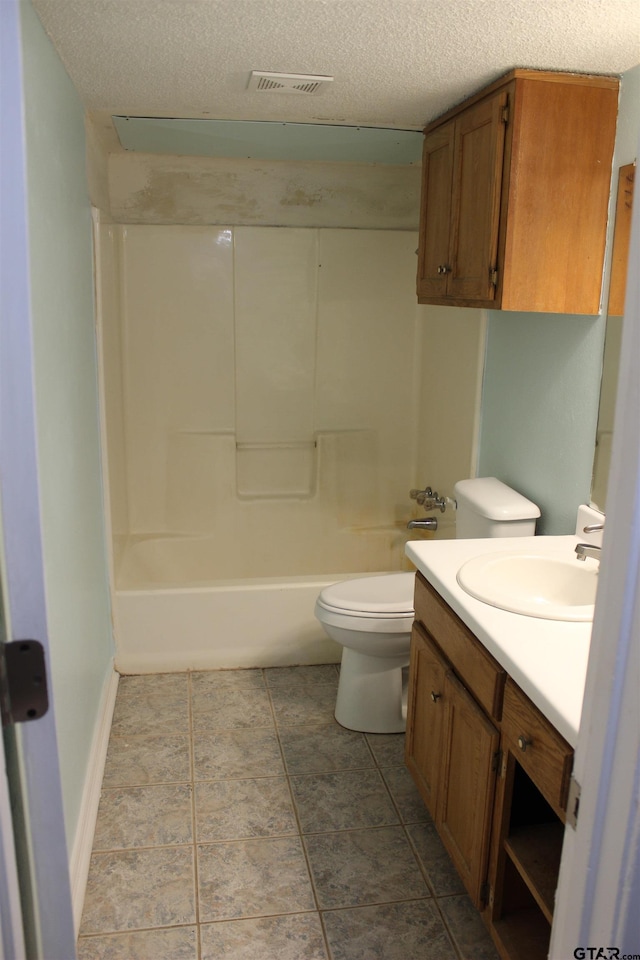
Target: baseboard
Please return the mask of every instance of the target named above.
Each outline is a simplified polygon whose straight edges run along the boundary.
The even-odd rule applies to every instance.
[[[111,669],[105,679],[90,754],[76,832],[70,862],[70,876],[72,900],[76,936],[78,934],[83,908],[96,822],[110,732],[118,685],[120,675]]]

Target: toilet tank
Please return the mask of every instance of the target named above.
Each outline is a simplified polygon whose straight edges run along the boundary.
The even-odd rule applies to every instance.
[[[532,536],[535,534],[536,519],[540,516],[540,510],[535,504],[493,476],[463,480],[455,483],[454,494],[457,504],[456,529],[456,538],[486,538]]]

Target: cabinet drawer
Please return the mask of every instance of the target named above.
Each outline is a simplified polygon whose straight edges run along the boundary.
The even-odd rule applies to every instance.
[[[569,783],[573,760],[573,750],[510,678],[505,686],[502,726],[503,735],[510,741],[510,748],[518,761],[551,805],[564,820]]]
[[[419,572],[416,576],[415,599],[415,615],[417,620],[422,622],[467,688],[490,716],[499,720],[501,715],[503,695],[506,673],[423,577]]]

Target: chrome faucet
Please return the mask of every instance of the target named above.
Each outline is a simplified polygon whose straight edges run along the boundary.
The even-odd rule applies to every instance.
[[[443,513],[446,508],[446,498],[440,497],[437,491],[434,492],[429,485],[423,490],[412,489],[409,494],[410,498],[416,500],[418,504],[422,505],[426,511],[438,509]]]
[[[407,529],[420,529],[436,531],[438,527],[438,523],[437,518],[427,517],[426,518],[410,520],[407,525]]]
[[[582,543],[578,543],[575,547],[575,551],[578,560],[583,561],[588,557],[598,560],[600,560],[601,551],[600,547],[592,544]]]

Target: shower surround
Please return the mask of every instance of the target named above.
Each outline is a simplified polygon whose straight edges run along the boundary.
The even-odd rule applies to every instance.
[[[420,319],[425,313],[414,301],[415,237],[413,231],[109,224],[96,223],[96,265],[102,364],[118,668],[123,672],[330,662],[340,655],[313,619],[314,598],[325,584],[350,575],[405,569],[406,523],[411,513],[407,490],[416,483],[421,376]]]

